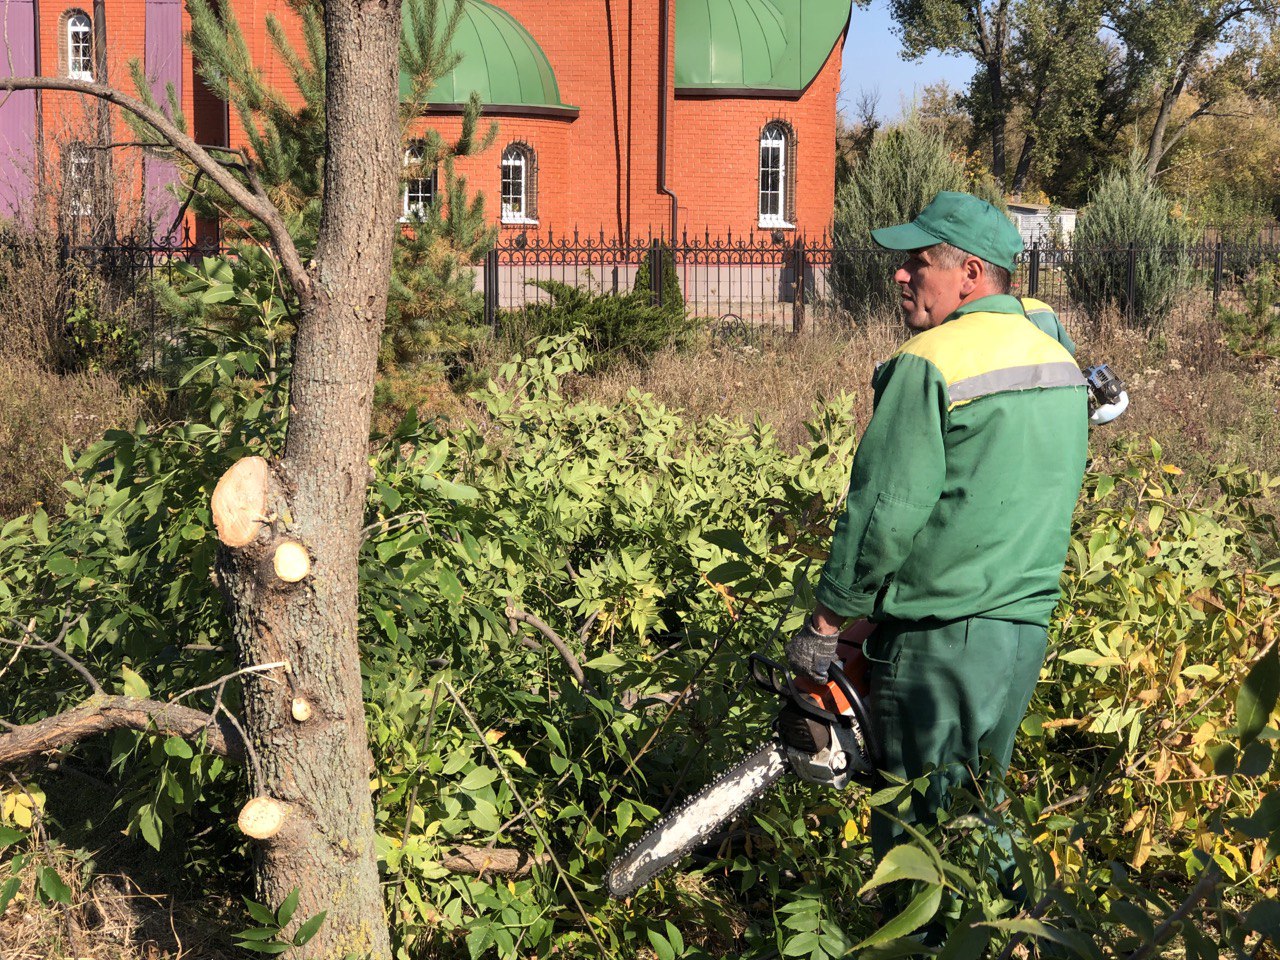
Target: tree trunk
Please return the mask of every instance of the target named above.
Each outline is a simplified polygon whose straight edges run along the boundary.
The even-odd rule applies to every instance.
[[[398,183],[398,50],[401,16],[399,1],[325,0],[324,13],[327,37],[327,142],[323,214],[309,288],[303,292],[291,383],[290,418],[283,459],[270,465],[259,503],[265,523],[249,545],[221,551],[220,574],[232,608],[233,627],[244,665],[282,660],[291,664],[283,679],[257,676],[245,680],[247,731],[255,753],[253,793],[282,802],[287,815],[279,831],[259,842],[257,899],[275,908],[295,886],[301,891],[296,923],[324,910],[328,917],[310,944],[289,954],[295,958],[390,957],[389,938],[374,849],[374,823],[357,632],[357,570],[367,478],[367,450],[378,347],[386,310]],[[302,544],[312,564],[298,583],[281,576],[277,551],[282,543]]]
[[[1154,180],[1158,172],[1159,165],[1166,151],[1164,144],[1168,124],[1184,86],[1184,79],[1180,76],[1173,85],[1165,90],[1161,98],[1159,111],[1149,140],[1145,162],[1145,166],[1148,179]]]
[[[997,181],[1003,185],[1006,172],[1006,138],[1007,108],[1005,100],[1001,62],[997,59],[992,59],[986,65],[990,103],[990,130],[992,145],[992,174]]]
[[[1036,137],[1034,132],[1028,132],[1024,139],[1015,171],[1010,191],[1015,195],[1019,195],[1023,192],[1030,171],[1036,143]]]

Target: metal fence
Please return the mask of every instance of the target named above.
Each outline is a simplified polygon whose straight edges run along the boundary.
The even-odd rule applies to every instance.
[[[808,239],[684,237],[674,245],[659,238],[625,239],[516,235],[488,253],[478,279],[488,324],[501,325],[504,313],[549,299],[548,281],[614,294],[636,290],[638,277],[655,304],[662,302],[661,261],[667,258],[677,278],[686,310],[694,317],[759,333],[797,333],[832,323],[852,323],[862,316],[894,310],[896,303],[890,279],[902,256],[879,249],[838,246],[827,237]],[[1069,326],[1109,310],[1139,323],[1154,271],[1176,275],[1179,294],[1166,308],[1206,315],[1220,303],[1240,300],[1243,282],[1264,263],[1280,264],[1280,241],[1267,242],[1205,241],[1192,246],[1158,250],[1135,246],[1107,249],[1087,249],[1036,242],[1023,253],[1013,279],[1014,293],[1047,301]]]

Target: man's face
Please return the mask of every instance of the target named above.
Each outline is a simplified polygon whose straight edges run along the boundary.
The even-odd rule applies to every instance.
[[[893,281],[900,285],[902,297],[901,305],[906,325],[914,331],[923,331],[939,325],[960,305],[971,284],[969,274],[964,262],[951,267],[942,262],[937,250],[931,247],[913,251],[894,274]]]

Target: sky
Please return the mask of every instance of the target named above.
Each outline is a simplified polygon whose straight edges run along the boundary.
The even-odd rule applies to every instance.
[[[901,60],[901,43],[892,30],[893,25],[885,0],[874,0],[870,7],[862,9],[855,6],[843,55],[842,81],[838,107],[852,119],[860,91],[879,91],[878,114],[882,120],[892,120],[902,115],[904,106],[928,84],[944,79],[955,90],[964,89],[973,72],[973,60],[965,58],[930,55],[917,63]]]

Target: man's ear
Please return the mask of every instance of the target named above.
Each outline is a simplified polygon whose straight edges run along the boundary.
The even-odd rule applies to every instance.
[[[963,262],[962,267],[963,273],[961,287],[961,296],[967,297],[975,291],[983,282],[985,278],[985,265],[981,259],[973,256],[967,256]]]

